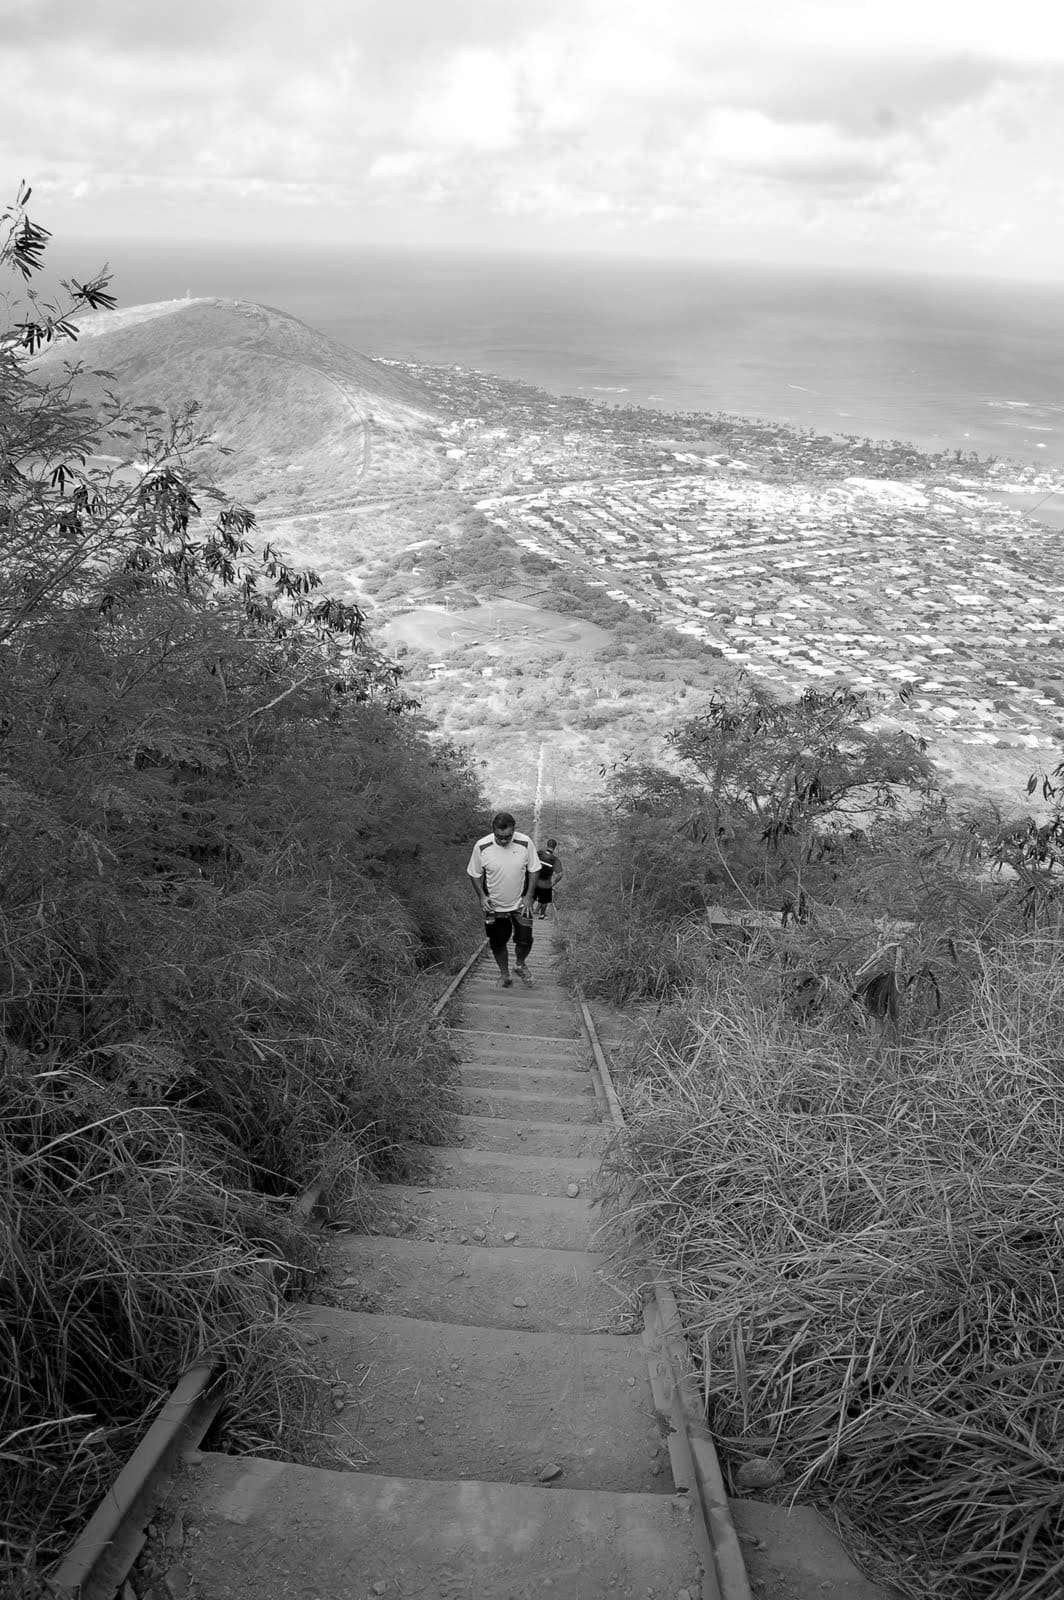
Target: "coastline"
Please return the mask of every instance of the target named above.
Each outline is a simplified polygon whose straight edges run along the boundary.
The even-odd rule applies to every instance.
[[[629,261],[437,251],[321,250],[309,269],[305,248],[212,246],[179,240],[124,242],[114,281],[122,305],[184,296],[230,297],[277,307],[357,352],[379,351],[393,360],[469,367],[537,384],[554,394],[611,395],[668,411],[719,410],[878,439],[911,438],[926,452],[957,447],[1064,471],[1064,407],[1058,379],[1064,347],[1064,292],[1056,285],[1003,286],[995,282],[888,273],[766,267],[738,262]],[[104,249],[85,240],[85,249],[65,247],[73,270],[88,250]]]

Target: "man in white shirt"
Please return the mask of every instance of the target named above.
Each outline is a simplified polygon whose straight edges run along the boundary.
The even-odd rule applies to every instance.
[[[492,832],[477,841],[473,848],[467,870],[483,912],[487,937],[500,974],[500,984],[510,988],[509,941],[513,938],[516,976],[530,988],[534,980],[525,965],[533,944],[532,909],[541,863],[534,844],[528,835],[516,831],[515,819],[509,812],[499,811],[492,817]]]

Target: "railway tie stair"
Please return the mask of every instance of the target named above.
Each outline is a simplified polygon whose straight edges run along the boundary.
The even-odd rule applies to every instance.
[[[381,1234],[339,1236],[330,1269],[337,1305],[307,1305],[300,1313],[303,1336],[342,1394],[332,1425],[333,1441],[352,1470],[326,1470],[268,1459],[195,1452],[174,1482],[163,1514],[182,1530],[178,1595],[194,1600],[534,1600],[742,1600],[750,1595],[745,1573],[722,1587],[692,1497],[676,1488],[641,1329],[595,1253],[594,1179],[606,1135],[576,1005],[550,969],[553,922],[536,924],[535,987],[499,988],[493,963],[482,960],[458,995],[453,1021],[461,1055],[459,1143],[435,1153],[431,1182],[380,1188],[390,1218]],[[879,1599],[848,1563],[838,1582],[754,1583],[765,1600]],[[745,1534],[750,1545],[766,1549],[763,1522]],[[833,1555],[814,1574],[834,1578]]]
[[[482,962],[459,995],[456,1038],[462,1055],[459,1144],[436,1153],[433,1182],[380,1189],[394,1219],[382,1235],[340,1237],[333,1281],[371,1311],[309,1305],[301,1315],[305,1331],[349,1398],[334,1422],[336,1442],[360,1471],[323,1470],[271,1460],[199,1453],[170,1491],[188,1534],[181,1560],[193,1593],[214,1600],[359,1600],[380,1595],[433,1600],[519,1600],[553,1594],[560,1600],[701,1600],[704,1591],[687,1500],[674,1492],[638,1331],[613,1332],[619,1307],[590,1246],[598,1219],[590,1201],[604,1136],[575,1005],[549,970],[552,923],[537,923],[534,988],[499,989],[493,962]]]

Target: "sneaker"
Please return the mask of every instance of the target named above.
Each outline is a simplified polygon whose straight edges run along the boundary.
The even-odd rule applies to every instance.
[[[503,974],[498,980],[498,986],[504,988],[512,986],[512,977],[508,974]]]
[[[515,975],[528,987],[534,987],[534,980],[531,974],[527,971],[523,965],[518,965],[515,969]]]

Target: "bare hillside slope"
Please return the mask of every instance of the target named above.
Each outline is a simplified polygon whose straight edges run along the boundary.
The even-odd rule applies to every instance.
[[[146,305],[83,317],[74,353],[87,369],[81,384],[88,393],[102,385],[90,369],[108,370],[114,387],[128,399],[176,410],[192,399],[199,403],[204,429],[232,454],[218,453],[211,467],[233,495],[273,516],[303,515],[355,506],[365,498],[439,488],[446,476],[446,459],[436,432],[437,405],[425,390],[396,370],[333,342],[284,312],[245,301],[198,299]],[[46,355],[41,366],[71,357],[70,346]]]

